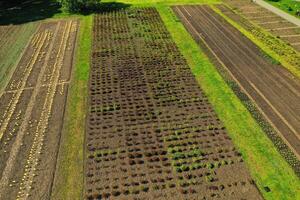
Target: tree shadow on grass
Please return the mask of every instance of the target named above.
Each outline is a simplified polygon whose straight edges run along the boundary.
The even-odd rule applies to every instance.
[[[78,13],[80,14],[87,15],[94,13],[103,13],[112,12],[128,8],[132,5],[130,4],[128,4],[116,2],[107,2],[103,3],[100,3],[96,5],[93,5],[86,9],[82,9],[84,10]]]
[[[59,13],[62,11],[60,10],[61,6],[56,1],[52,0],[14,0],[10,1],[4,0],[0,0],[0,25],[19,24],[50,18],[54,15]]]
[[[4,0],[0,0],[0,25],[19,24],[41,20],[45,19],[50,18],[57,14],[62,13],[61,5],[54,0],[16,0],[10,1]],[[82,11],[74,13],[75,14],[84,15],[88,15],[94,13],[98,13],[111,12],[127,8],[131,6],[131,4],[127,4],[115,2],[108,2],[106,3],[100,3],[96,5],[90,5],[89,7],[82,9]]]

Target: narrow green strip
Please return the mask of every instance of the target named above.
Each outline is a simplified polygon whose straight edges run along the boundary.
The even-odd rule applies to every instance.
[[[54,184],[52,192],[51,199],[55,200],[60,199],[69,200],[78,199],[82,199],[83,183],[83,178],[84,174],[83,169],[84,164],[83,163],[84,139],[86,109],[87,109],[86,103],[88,94],[87,88],[88,84],[90,58],[92,34],[92,16],[86,16],[81,18],[80,23],[80,29],[78,42],[77,46],[75,66],[74,66],[66,110],[64,126],[62,133],[61,144],[59,151],[59,154]]]

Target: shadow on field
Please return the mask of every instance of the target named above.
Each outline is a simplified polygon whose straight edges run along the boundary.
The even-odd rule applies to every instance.
[[[77,13],[79,14],[88,15],[94,13],[103,13],[116,11],[128,8],[132,5],[130,4],[128,4],[116,2],[106,2],[104,3],[100,3],[96,5],[90,6],[89,8],[85,9],[83,9],[83,11]]]
[[[15,24],[19,24],[50,18],[54,15],[61,12],[60,9],[61,6],[55,1],[53,0],[0,0],[0,24],[2,25]]]
[[[0,0],[0,25],[21,24],[34,21],[41,20],[53,17],[56,14],[62,13],[61,9],[61,5],[55,0],[8,0]],[[74,13],[75,14],[88,15],[94,13],[112,12],[115,11],[127,8],[131,6],[131,4],[127,4],[115,2],[109,2],[105,3],[100,3],[96,5],[92,5],[87,8],[82,9],[82,11]]]

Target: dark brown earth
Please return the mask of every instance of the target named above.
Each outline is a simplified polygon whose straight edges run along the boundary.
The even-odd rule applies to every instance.
[[[300,143],[299,139],[300,127],[300,82],[282,66],[273,64],[265,57],[263,57],[261,52],[250,40],[245,37],[211,9],[206,6],[178,6],[173,9],[178,15],[186,27],[197,41],[204,41],[216,57],[224,66],[241,87],[257,105],[265,116],[282,136],[297,156],[300,152]]]
[[[259,192],[249,174],[241,155],[234,146],[225,128],[221,123],[176,46],[156,10],[152,8],[131,9],[95,15],[94,26],[92,62],[89,85],[89,95],[85,144],[85,182],[84,193],[86,199],[168,199],[172,200],[177,199],[262,199]]]
[[[250,20],[255,22],[258,25],[264,28],[273,34],[279,37],[280,37],[284,35],[287,36],[281,39],[283,40],[292,46],[298,51],[299,51],[300,38],[300,27],[296,25],[291,23],[277,15],[266,9],[248,0],[224,0],[224,2],[233,8],[241,14],[246,18]],[[286,37],[289,36],[294,37],[292,36],[297,35],[299,36],[295,41],[295,38],[291,41],[290,37]],[[280,22],[278,23],[273,23],[275,22]]]
[[[36,34],[33,37],[23,55],[12,77],[0,99],[0,172],[1,176],[0,185],[0,199],[49,199],[55,170],[56,160],[59,145],[61,129],[63,121],[64,111],[73,57],[73,53],[77,33],[78,21],[74,20],[66,20],[41,23]]]

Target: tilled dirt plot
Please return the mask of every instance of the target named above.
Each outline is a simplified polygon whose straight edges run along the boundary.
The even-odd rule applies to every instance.
[[[78,20],[67,20],[65,21],[55,21],[40,24],[37,32],[32,38],[3,94],[1,94],[0,101],[0,172],[1,176],[0,185],[0,199],[49,199],[53,180],[57,154],[63,120],[64,110],[73,58],[73,54],[77,32]]]
[[[198,85],[196,80],[165,27],[157,11],[152,7],[142,9],[130,9],[96,15],[94,21],[93,49],[89,88],[89,109],[87,115],[85,162],[85,199],[92,199],[186,199],[262,199],[246,168],[241,155],[234,146],[224,127],[216,115],[207,98]]]
[[[204,41],[213,53],[224,66],[234,79],[238,82],[240,86],[257,105],[265,116],[282,136],[297,156],[300,152],[300,142],[299,138],[300,128],[300,109],[299,105],[300,97],[300,84],[299,80],[295,78],[286,70],[282,66],[273,64],[265,58],[257,47],[210,8],[206,6],[182,6],[173,8],[181,19],[186,27],[197,41]]]
[[[298,37],[296,41],[295,40],[294,36],[297,35],[300,37],[300,28],[294,24],[291,23],[277,15],[262,7],[248,0],[225,0],[225,2],[241,14],[246,18],[250,20],[255,22],[255,23],[264,28],[273,34],[279,37],[284,36],[286,37],[282,37],[282,41],[283,40],[292,46],[297,50],[299,51],[298,45],[300,44],[300,40]],[[292,36],[292,41],[290,37],[287,36]]]

